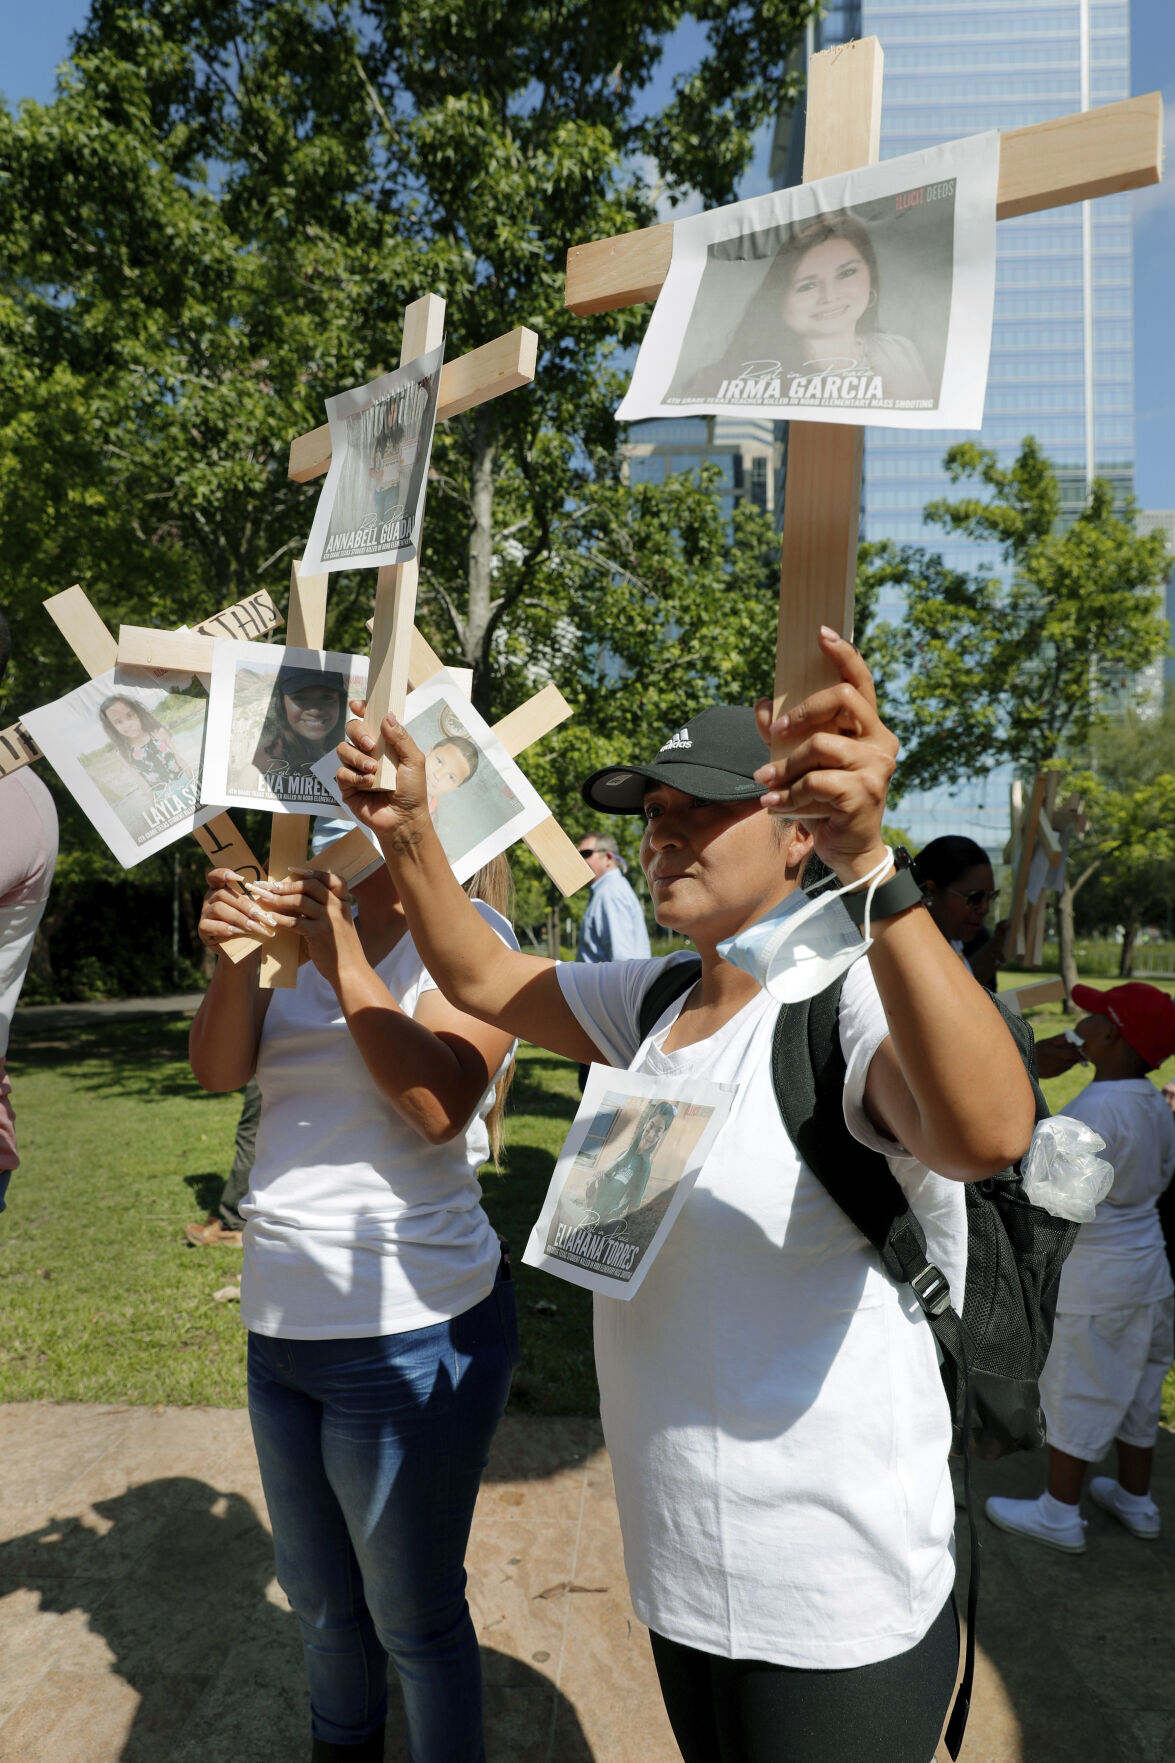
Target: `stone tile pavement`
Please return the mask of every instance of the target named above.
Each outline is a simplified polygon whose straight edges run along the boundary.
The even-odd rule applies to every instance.
[[[0,1763],[300,1763],[308,1754],[306,1705],[295,1622],[275,1581],[264,1507],[246,1416],[241,1411],[32,1404],[0,1407]],[[647,1639],[628,1602],[607,1455],[592,1421],[507,1417],[479,1501],[469,1558],[470,1594],[485,1666],[488,1757],[497,1763],[674,1763],[678,1755],[660,1706]],[[978,1688],[961,1763],[1168,1763],[1175,1758],[1175,1682],[1171,1642],[1175,1605],[1175,1436],[1162,1436],[1155,1495],[1173,1519],[1169,1537],[1140,1544],[1095,1510],[1085,1557],[1058,1556],[982,1526],[984,1577]],[[1027,1459],[977,1469],[978,1493],[1038,1491],[1043,1467]],[[387,1763],[404,1757],[393,1710]]]

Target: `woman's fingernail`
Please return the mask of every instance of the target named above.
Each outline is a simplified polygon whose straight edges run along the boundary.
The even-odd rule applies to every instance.
[[[841,642],[840,634],[827,625],[821,625],[820,630],[820,634],[827,640],[831,642]]]
[[[365,733],[360,733],[357,737],[358,746],[365,752],[371,752],[376,744],[374,738]]]
[[[781,733],[787,730],[790,726],[790,716],[785,713],[780,715],[775,721],[773,725],[774,732]]]
[[[267,923],[271,926],[276,927],[278,923],[277,917],[271,913],[265,913],[264,917]]]

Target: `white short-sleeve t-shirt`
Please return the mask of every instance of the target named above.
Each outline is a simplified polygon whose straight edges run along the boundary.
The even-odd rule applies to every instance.
[[[644,1284],[632,1301],[595,1298],[596,1353],[606,1439],[612,1457],[631,1593],[639,1618],[666,1637],[720,1656],[755,1658],[801,1668],[848,1668],[893,1657],[921,1639],[952,1591],[954,1502],[947,1463],[952,1431],[932,1334],[912,1294],[891,1282],[873,1251],[799,1157],[783,1127],[772,1086],[770,1052],[778,1004],[762,992],[710,1039],[665,1055],[659,1048],[685,999],[674,1001],[645,1043],[638,1044],[639,1003],[661,962],[560,966],[559,981],[573,1013],[609,1063],[679,1077],[697,1076],[740,1086],[729,1119]],[[963,1187],[927,1170],[873,1130],[862,1107],[869,1060],[889,1030],[867,961],[851,968],[841,998],[840,1033],[847,1064],[844,1116],[855,1138],[886,1154],[926,1232],[929,1250],[962,1307],[966,1231]]]
[[[1058,1313],[1091,1314],[1162,1300],[1174,1289],[1156,1205],[1175,1173],[1175,1117],[1153,1083],[1146,1077],[1114,1081],[1092,1081],[1063,1111],[1088,1125],[1105,1139],[1104,1157],[1115,1169],[1112,1188],[1090,1222],[1082,1225],[1062,1271],[1057,1304]]]
[[[273,992],[263,1027],[257,1069],[263,1104],[249,1191],[240,1205],[246,1224],[240,1312],[247,1328],[271,1336],[312,1339],[365,1337],[406,1332],[463,1314],[493,1289],[499,1258],[499,1241],[482,1208],[477,1171],[490,1151],[485,1121],[495,1098],[493,1086],[482,1096],[463,1133],[443,1145],[430,1145],[410,1128],[380,1092],[353,1042],[333,988],[311,963],[305,963],[294,990]],[[407,1015],[414,1015],[423,993],[436,988],[407,933],[375,970]],[[519,947],[507,920],[479,900],[475,908],[511,948]]]

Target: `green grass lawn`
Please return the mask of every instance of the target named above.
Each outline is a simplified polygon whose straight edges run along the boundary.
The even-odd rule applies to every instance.
[[[0,1216],[0,1399],[237,1405],[244,1403],[245,1336],[236,1304],[216,1303],[212,1295],[240,1271],[240,1250],[186,1248],[181,1228],[213,1209],[230,1164],[240,1097],[203,1095],[190,1075],[186,1061],[187,1018],[158,1016],[145,1019],[109,1019],[76,1029],[18,1033],[10,1062],[23,1163],[12,1179],[7,1211]],[[533,1048],[523,1048],[508,1110],[506,1170],[484,1175],[486,1211],[512,1244],[524,1352],[510,1403],[515,1410],[547,1414],[595,1413],[590,1294],[521,1264],[521,1256],[579,1097],[574,1065]],[[1043,1086],[1056,1112],[1089,1080],[1089,1068],[1079,1068]],[[1037,1035],[1054,1033],[1063,1024],[1058,1005],[1033,1013]],[[1175,1379],[1168,1379],[1167,1420],[1175,1424]],[[1175,1078],[1174,1060],[1155,1079]]]
[[[186,1063],[187,1018],[155,1016],[15,1037],[10,1062],[22,1159],[0,1219],[0,1399],[239,1405],[245,1400],[245,1337],[237,1306],[213,1298],[241,1268],[241,1250],[187,1248],[181,1228],[214,1208],[231,1161],[240,1096],[206,1096],[196,1086]],[[522,1054],[506,1117],[509,1149],[505,1173],[484,1175],[487,1212],[512,1244],[525,1351],[512,1394],[513,1407],[547,1414],[594,1413],[598,1399],[591,1353],[591,1295],[519,1264],[578,1098],[574,1066],[528,1047]]]

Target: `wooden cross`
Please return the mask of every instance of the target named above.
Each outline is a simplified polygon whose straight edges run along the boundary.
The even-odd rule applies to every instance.
[[[1027,897],[1031,869],[1036,854],[1042,850],[1051,866],[1059,861],[1063,852],[1062,835],[1069,829],[1079,836],[1089,827],[1079,794],[1072,793],[1059,805],[1060,772],[1040,770],[1036,775],[1027,807],[1020,781],[1015,779],[1011,788],[1011,835],[1004,851],[1004,861],[1013,865],[1012,897],[1006,952],[1033,968],[1041,966],[1049,889],[1043,886],[1034,902],[1029,903]]]
[[[402,717],[409,685],[418,685],[443,665],[429,649],[432,665],[422,672],[421,638],[414,626],[418,577],[418,557],[405,564],[381,568],[378,574],[364,727],[376,738],[377,788],[393,789],[396,773],[379,734],[381,721],[389,712]],[[538,338],[534,331],[523,326],[443,365],[436,418],[442,422],[534,380]],[[592,880],[592,872],[553,816],[549,816],[523,838],[562,894],[569,895]],[[445,301],[430,293],[406,308],[401,355],[401,366],[438,346],[443,337]],[[291,445],[288,476],[295,481],[307,482],[327,471],[332,457],[329,424],[295,439]],[[509,717],[494,727],[515,726]],[[530,707],[524,704],[513,716],[523,715]]]
[[[802,420],[791,422],[788,445],[775,684],[775,713],[839,678],[812,638],[821,622],[847,635],[852,632],[861,485],[862,429],[851,425]],[[997,220],[1157,183],[1161,177],[1162,104],[1159,92],[1000,134]],[[804,176],[806,183],[876,162],[879,156],[883,54],[879,41],[872,37],[827,49],[811,58],[808,76]],[[575,314],[590,315],[655,299],[669,270],[674,224],[668,223],[573,247],[567,257],[566,304]],[[777,740],[771,756],[785,758],[789,743]]]
[[[91,679],[113,669],[119,663],[118,644],[81,587],[77,584],[44,602],[45,607]],[[215,636],[249,631],[260,637],[285,622],[268,593],[261,591],[203,621],[190,633],[179,633],[210,648]],[[233,868],[242,878],[260,879],[265,872],[227,813],[221,813],[193,830],[193,835],[212,862]],[[239,937],[221,946],[233,961],[239,960],[258,946],[253,938]]]

